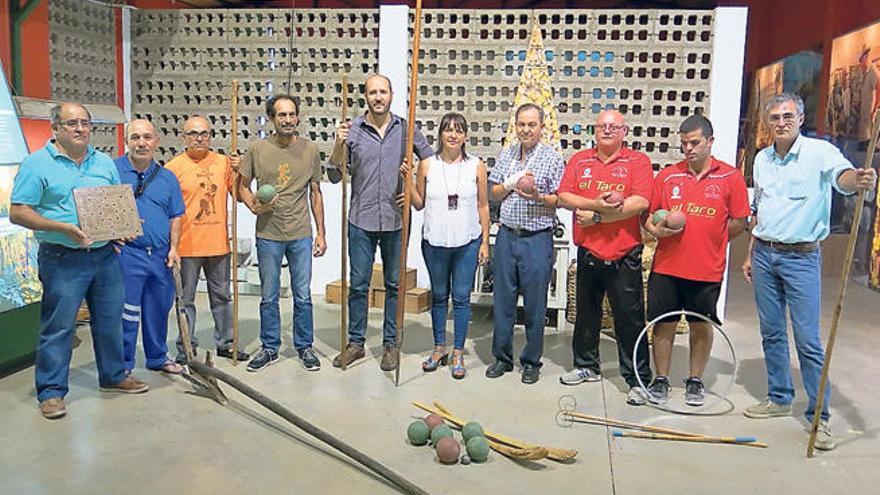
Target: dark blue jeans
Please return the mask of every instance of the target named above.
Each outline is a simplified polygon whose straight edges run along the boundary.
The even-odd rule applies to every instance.
[[[450,248],[432,246],[426,241],[422,240],[422,251],[431,282],[432,300],[431,316],[435,346],[446,346],[446,320],[450,290],[452,296],[454,315],[454,349],[463,349],[467,335],[469,322],[471,315],[470,294],[472,290],[477,266],[481,238],[479,237],[463,246]]]
[[[260,337],[263,348],[277,352],[281,344],[279,299],[280,285],[280,272],[283,257],[287,258],[293,297],[293,342],[296,349],[301,350],[312,346],[314,329],[310,284],[312,271],[312,237],[286,242],[257,238],[256,242],[261,288],[260,317]]]
[[[380,249],[382,257],[385,292],[385,299],[383,333],[383,344],[396,344],[396,316],[398,296],[398,288],[399,262],[401,230],[372,232],[361,229],[349,223],[349,260],[350,268],[349,315],[349,342],[364,345],[367,323],[367,299],[373,264],[377,245]]]
[[[64,397],[69,389],[69,367],[72,354],[72,340],[75,333],[76,314],[84,298],[89,307],[91,331],[100,386],[109,386],[120,382],[126,378],[123,360],[122,314],[123,304],[123,288],[122,275],[118,258],[109,245],[90,251],[69,249],[49,243],[41,243],[38,256],[39,276],[43,289],[41,312],[41,329],[36,353],[35,378],[38,401],[56,397]]]
[[[547,303],[547,295],[554,259],[552,235],[550,231],[540,233],[526,237],[518,237],[511,229],[502,226],[497,235],[493,259],[494,275],[494,287],[493,310],[494,321],[493,344],[493,354],[498,361],[513,364],[513,327],[515,322],[518,295],[522,293],[525,315],[525,327],[527,342],[520,356],[520,364],[540,367],[543,350],[543,340]]]

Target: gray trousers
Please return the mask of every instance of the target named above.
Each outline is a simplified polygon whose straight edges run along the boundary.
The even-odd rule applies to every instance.
[[[181,257],[182,302],[190,331],[191,343],[194,350],[197,348],[195,295],[200,273],[203,269],[205,274],[211,310],[214,322],[214,341],[217,349],[231,349],[233,339],[232,308],[232,299],[230,291],[230,254],[225,255],[204,257]],[[182,339],[179,334],[176,343],[178,353],[184,354]]]

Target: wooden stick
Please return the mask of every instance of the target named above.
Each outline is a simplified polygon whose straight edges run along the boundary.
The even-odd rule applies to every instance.
[[[408,117],[405,153],[405,160],[408,166],[404,179],[404,197],[402,215],[401,243],[399,259],[398,295],[396,321],[398,358],[395,370],[395,386],[399,386],[400,364],[400,351],[403,345],[404,337],[406,290],[407,253],[409,238],[410,206],[410,196],[412,185],[413,153],[415,125],[416,100],[418,88],[418,77],[422,8],[422,0],[416,0],[415,18],[412,47],[412,60],[410,78]]]
[[[239,322],[239,290],[237,276],[238,262],[237,212],[238,194],[238,190],[233,191],[232,212],[232,234],[231,281],[233,290],[232,309],[233,338],[232,345],[232,362],[235,367],[238,363],[238,344]],[[231,136],[230,155],[238,155],[238,101],[239,81],[233,78],[231,89],[232,93],[231,98]],[[239,187],[239,180],[234,180],[233,183],[236,189]]]
[[[347,186],[348,180],[347,165],[347,156],[344,150],[340,167],[341,173],[342,203],[341,236],[341,295],[340,330],[341,368],[344,372],[347,368],[347,345],[348,313],[347,251],[348,247],[348,195]],[[342,124],[346,122],[348,115],[348,74],[342,74]]]
[[[627,422],[625,421],[590,415],[569,411],[563,411],[563,414],[587,423],[620,428],[641,430],[642,431],[692,437],[709,437],[707,435],[660,427]],[[742,438],[752,438],[754,441],[754,437],[739,437]]]
[[[831,323],[831,328],[827,344],[821,375],[807,451],[807,458],[813,458],[815,443],[825,398],[825,392],[831,360],[849,277],[863,208],[865,191],[859,191],[857,198],[840,281],[840,287],[836,304]],[[880,130],[880,112],[876,113],[871,130],[871,136],[863,168],[871,168]]]
[[[752,441],[754,437],[714,437],[704,436],[698,437],[646,432],[629,432],[618,430],[614,430],[612,434],[616,437],[626,437],[646,439],[661,440],[680,441],[702,443],[712,443],[731,444],[762,448],[768,448],[767,443]]]
[[[411,402],[414,406],[430,413],[437,414],[450,423],[459,428],[463,427],[466,421],[460,418],[453,416],[450,411],[441,404],[435,401],[433,407],[417,402]],[[527,443],[489,431],[484,431],[485,438],[519,449],[529,449],[541,446],[527,444]],[[548,450],[547,458],[556,461],[564,462],[571,461],[577,455],[577,451],[572,449],[564,449],[549,447],[544,447]]]

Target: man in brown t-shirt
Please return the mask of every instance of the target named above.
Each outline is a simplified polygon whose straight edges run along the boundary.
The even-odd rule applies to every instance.
[[[312,264],[311,256],[320,257],[326,250],[322,195],[320,187],[321,170],[317,145],[295,134],[299,120],[297,103],[290,95],[274,95],[266,101],[266,112],[276,128],[274,135],[253,143],[241,160],[241,199],[257,217],[256,241],[261,288],[260,319],[260,337],[262,348],[247,365],[247,371],[258,371],[277,361],[280,344],[280,314],[278,302],[282,259],[287,258],[293,295],[293,342],[305,369],[311,371],[320,369],[320,362],[313,351],[313,313],[310,289]],[[317,231],[313,240],[308,213],[310,204]],[[249,187],[254,179],[257,183],[258,193],[256,197]]]

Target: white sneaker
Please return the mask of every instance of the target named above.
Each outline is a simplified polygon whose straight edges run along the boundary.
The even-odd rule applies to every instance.
[[[836,447],[836,443],[827,421],[820,421],[818,428],[814,447],[819,450],[826,451],[832,450]]]
[[[635,406],[641,406],[645,404],[648,396],[648,392],[644,388],[640,387],[631,387],[628,392],[626,400],[627,404]]]
[[[575,369],[562,375],[559,379],[560,383],[566,385],[575,385],[586,382],[596,382],[601,380],[602,378],[601,374],[597,373],[590,369],[586,368],[575,368]]]

